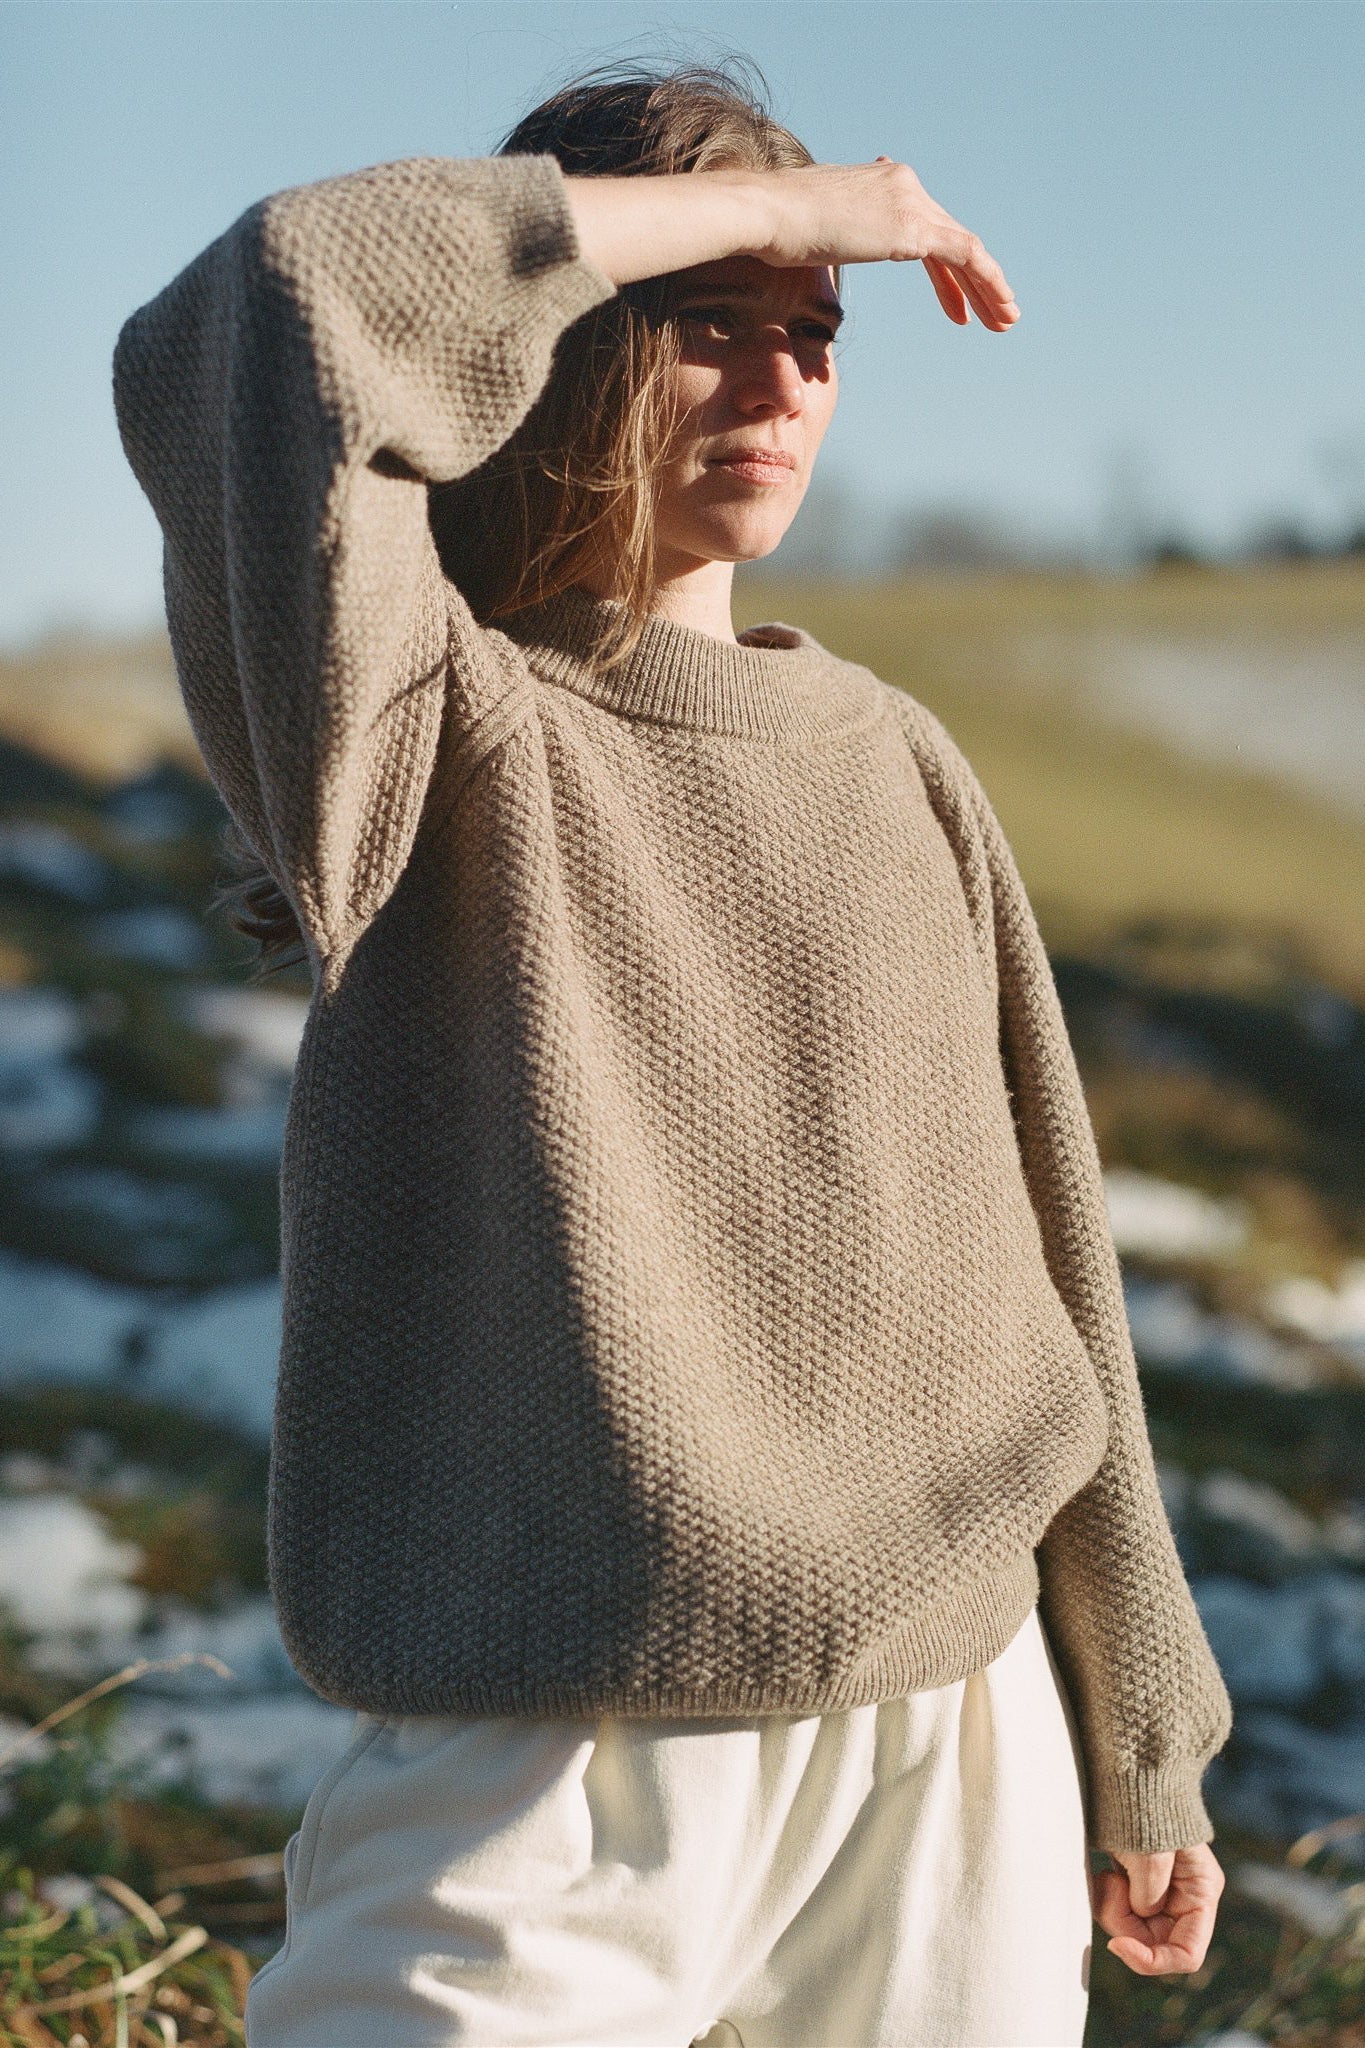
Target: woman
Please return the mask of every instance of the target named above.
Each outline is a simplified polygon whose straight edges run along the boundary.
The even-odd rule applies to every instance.
[[[1041,940],[1003,833],[972,769],[928,708],[786,624],[733,632],[732,565],[771,553],[800,502],[835,401],[841,265],[919,259],[949,317],[1004,332],[1019,313],[998,265],[899,162],[820,166],[729,70],[605,68],[556,93],[485,159],[409,159],[280,193],[252,208],[123,328],[114,363],[120,431],[165,532],[167,613],[193,728],[249,858],[239,920],[272,959],[301,944],[314,978],[281,1164],[284,1319],[269,1508],[271,1582],[289,1655],[318,1693],[358,1710],[353,1744],[315,1791],[287,1851],[288,1933],[250,1988],[250,2048],[416,2048],[416,2043],[1045,2044],[1082,2040],[1091,1911],[1140,1974],[1199,1966],[1222,1884],[1198,1783],[1231,1718],[1157,1491],[1091,1128]]]

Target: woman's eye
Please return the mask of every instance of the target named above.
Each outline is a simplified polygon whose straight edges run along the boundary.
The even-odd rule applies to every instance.
[[[729,342],[739,334],[739,320],[728,305],[688,305],[676,315],[691,332],[703,330],[706,340]],[[835,329],[821,319],[803,319],[788,330],[794,342],[805,342],[821,348],[832,348],[839,338]]]
[[[729,315],[721,309],[715,308],[685,309],[680,317],[689,324],[710,326],[727,333],[733,323]]]
[[[679,317],[690,326],[708,327],[727,337],[736,332],[735,316],[727,308],[713,307],[684,308]],[[797,324],[792,330],[794,335],[803,340],[816,342],[823,346],[832,345],[837,338],[836,331],[825,323],[814,320]]]

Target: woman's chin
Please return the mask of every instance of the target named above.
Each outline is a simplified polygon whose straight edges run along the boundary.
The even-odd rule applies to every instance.
[[[776,549],[791,524],[789,517],[778,520],[770,516],[764,519],[753,519],[711,528],[703,535],[698,535],[692,551],[703,558],[738,563],[762,559]]]

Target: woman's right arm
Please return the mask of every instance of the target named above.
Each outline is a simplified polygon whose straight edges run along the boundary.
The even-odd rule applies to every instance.
[[[584,255],[619,284],[739,254],[748,254],[781,268],[883,261],[922,260],[945,311],[962,325],[969,319],[968,299],[985,325],[1002,332],[1014,323],[1019,310],[1000,266],[980,241],[932,199],[909,166],[882,156],[867,165],[821,164],[767,171],[730,169],[647,177],[571,177],[565,181]]]
[[[951,284],[953,261],[984,304],[997,266],[930,200],[907,167],[886,162],[759,173],[711,171],[667,177],[567,178],[552,155],[400,160],[279,192],[255,204],[122,327],[113,359],[114,404],[126,454],[163,527],[166,614],[190,722],[217,788],[290,901],[319,957],[347,947],[392,891],[413,845],[452,691],[478,690],[479,635],[444,579],[427,520],[427,486],[467,474],[509,439],[545,386],[559,334],[627,281],[737,253],[782,265],[922,257]]]
[[[251,207],[122,327],[113,360],[114,404],[126,454],[163,527],[166,613],[187,711],[211,776],[259,855],[289,897],[319,957],[347,947],[393,889],[413,844],[451,690],[478,689],[479,637],[446,586],[427,519],[427,484],[463,476],[509,439],[544,386],[559,333],[616,289],[579,249],[558,162],[549,156],[406,159],[279,192]]]

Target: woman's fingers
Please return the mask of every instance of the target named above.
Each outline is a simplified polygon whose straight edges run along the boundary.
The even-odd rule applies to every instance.
[[[970,313],[961,287],[950,271],[931,255],[923,258],[923,264],[945,313],[958,324],[966,324],[970,319]]]
[[[1005,331],[1019,319],[1020,310],[1006,287],[1006,296],[1002,298],[982,288],[972,273],[964,271],[957,274],[967,297],[984,324],[996,331]]]
[[[934,216],[926,238],[934,245],[926,249],[923,259],[946,311],[955,319],[963,322],[968,316],[963,299],[969,300],[983,323],[1000,332],[1017,320],[1020,311],[1001,265],[986,249],[980,239],[925,195]],[[956,300],[945,296],[939,276],[956,288]]]
[[[1003,296],[983,287],[976,274],[969,269],[955,268],[953,273],[982,323],[997,331],[1005,331],[1018,319],[1020,310],[1006,286]]]
[[[938,258],[927,256],[922,260],[944,311],[958,324],[967,324],[971,317],[968,302],[969,297],[983,323],[996,331],[1007,331],[1019,317],[1019,308],[1011,299],[1008,311],[973,286],[969,278],[960,281],[956,273]]]
[[[944,311],[958,324],[967,324],[973,310],[986,327],[1001,332],[1018,320],[1020,310],[1002,268],[976,235],[951,216],[925,189],[912,167],[884,155],[861,165],[815,164],[761,174],[772,205],[767,217],[768,235],[753,253],[781,267],[886,261],[923,261]]]
[[[1120,1871],[1097,1872],[1092,1893],[1094,1917],[1109,1937],[1108,1948],[1137,1974],[1154,1975],[1197,1970],[1202,1964],[1211,1938],[1216,1917],[1217,1891],[1200,1881],[1172,1885],[1161,1910],[1143,1914],[1133,1911],[1127,1875]]]
[[[983,321],[998,328],[1011,324],[1018,315],[1017,303],[1000,264],[984,247],[979,238],[945,214],[935,227],[934,238],[937,245],[929,253],[950,268]]]
[[[1138,1974],[1157,1975],[1174,1972],[1191,1972],[1202,1966],[1213,1930],[1214,1910],[1211,1904],[1197,1904],[1177,1916],[1157,1915],[1145,1921],[1138,1916],[1131,1916],[1132,1923],[1110,1938],[1107,1947]]]

